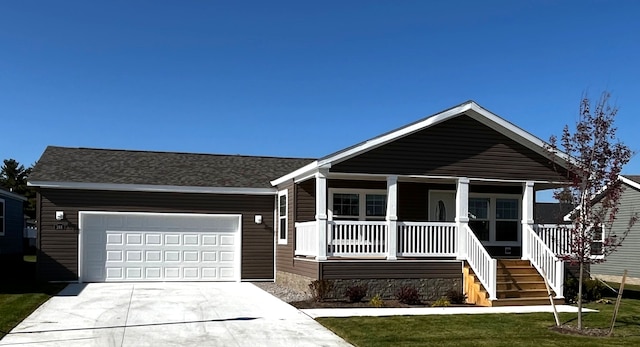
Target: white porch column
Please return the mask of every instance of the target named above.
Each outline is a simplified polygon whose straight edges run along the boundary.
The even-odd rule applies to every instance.
[[[530,256],[529,251],[529,230],[532,230],[534,222],[534,205],[535,197],[534,186],[534,182],[529,181],[524,184],[524,190],[522,200],[522,219],[521,224],[522,252],[522,259],[525,260],[529,259]]]
[[[387,260],[397,260],[397,188],[398,185],[397,180],[397,176],[387,176],[387,201],[386,218],[388,234],[387,235]]]
[[[327,220],[328,220],[327,211],[327,179],[328,169],[319,169],[315,176],[316,190],[316,212],[315,216],[318,236],[317,253],[316,260],[327,260],[327,229],[328,225]]]
[[[469,220],[468,213],[469,187],[469,179],[465,177],[460,177],[457,182],[456,191],[456,216],[455,220],[458,228],[458,259],[462,259],[466,258],[467,248],[464,228],[467,224]]]

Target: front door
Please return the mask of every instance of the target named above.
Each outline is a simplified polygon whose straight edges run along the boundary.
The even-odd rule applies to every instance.
[[[451,191],[430,191],[429,196],[429,221],[440,222],[455,222],[455,192]]]

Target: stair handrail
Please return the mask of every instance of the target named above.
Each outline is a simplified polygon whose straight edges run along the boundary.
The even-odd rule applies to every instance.
[[[526,233],[525,237],[528,237],[528,241],[526,244],[529,249],[526,252],[531,263],[536,269],[548,282],[553,290],[556,294],[556,298],[563,298],[564,264],[556,255],[541,237],[535,232],[531,226],[525,224]]]
[[[465,224],[462,228],[464,232],[466,248],[463,255],[466,260],[489,295],[489,300],[496,300],[497,274],[497,261],[491,257],[481,242],[476,236],[469,226]]]

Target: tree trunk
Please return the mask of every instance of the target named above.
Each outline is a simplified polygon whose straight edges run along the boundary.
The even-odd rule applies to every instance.
[[[578,301],[578,329],[582,331],[582,311],[583,283],[583,278],[584,264],[581,260],[579,270],[579,276]]]

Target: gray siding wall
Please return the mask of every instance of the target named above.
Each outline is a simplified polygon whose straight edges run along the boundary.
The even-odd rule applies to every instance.
[[[605,262],[591,265],[591,273],[597,275],[618,276],[622,277],[624,269],[628,269],[628,276],[633,278],[640,279],[640,222],[637,222],[632,228],[627,237],[616,251],[607,257]],[[625,185],[626,188],[623,193],[621,199],[620,209],[613,226],[612,231],[620,236],[627,228],[629,221],[633,214],[640,213],[640,191]]]
[[[73,190],[41,189],[38,194],[38,258],[37,271],[39,279],[59,281],[73,281],[78,279],[78,211],[152,212],[210,213],[242,214],[242,240],[241,279],[273,279],[274,275],[273,261],[274,253],[274,196],[268,196],[195,194]],[[55,230],[55,213],[58,209],[64,211],[69,226],[64,230]],[[254,217],[257,213],[263,216],[263,223],[259,225],[254,223]]]
[[[466,115],[462,115],[392,142],[332,166],[331,172],[413,175],[435,175],[524,180],[564,180],[563,176],[557,173],[550,164],[548,158],[529,149]]]
[[[0,199],[4,200],[5,208],[4,214],[5,232],[4,236],[0,236],[0,255],[19,255],[23,253],[23,240],[24,220],[23,203],[22,201],[0,195]]]

